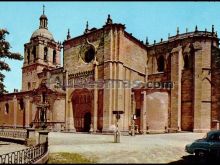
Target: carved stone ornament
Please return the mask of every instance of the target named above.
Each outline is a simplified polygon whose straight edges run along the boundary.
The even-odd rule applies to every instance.
[[[202,49],[201,43],[197,41],[194,43],[193,42],[193,46],[195,50],[198,50]]]
[[[88,39],[87,39],[85,44],[81,47],[80,53],[80,57],[85,63],[89,63],[93,61],[95,58],[96,53],[96,49],[94,45],[89,42]]]

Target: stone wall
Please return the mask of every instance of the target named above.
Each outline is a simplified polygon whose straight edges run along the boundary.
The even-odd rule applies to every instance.
[[[220,51],[218,47],[214,46],[212,48],[212,75],[211,79],[212,89],[212,98],[211,115],[211,127],[212,129],[216,129],[217,128],[217,124],[216,122],[220,121],[220,110],[219,112],[220,106]]]
[[[168,126],[168,93],[156,92],[148,94],[147,93],[146,100],[146,113],[147,131],[150,132],[165,132],[165,131]],[[158,106],[155,106],[156,105]]]
[[[182,84],[181,90],[182,88],[181,95],[181,130],[186,131],[192,131],[194,123],[193,124],[194,116],[193,99],[194,95],[193,88],[193,70],[191,69],[185,69],[182,71],[182,75],[181,86]]]
[[[0,125],[3,126],[3,125],[7,127],[15,127],[13,128],[29,126],[30,122],[29,123],[29,119],[31,119],[32,115],[28,108],[32,107],[32,103],[29,102],[26,97],[28,95],[24,94],[18,94],[14,93],[16,94],[11,94],[3,96],[0,100]],[[7,114],[6,108],[6,104],[10,105],[9,106],[8,112]],[[20,104],[21,100],[23,100],[23,109]]]

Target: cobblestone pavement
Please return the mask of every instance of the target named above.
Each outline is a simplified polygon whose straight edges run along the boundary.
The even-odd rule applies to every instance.
[[[98,163],[168,163],[181,161],[182,157],[189,155],[184,151],[184,149],[186,144],[191,143],[193,140],[204,137],[205,133],[180,133],[158,134],[153,134],[130,136],[121,136],[121,143],[113,143],[114,139],[113,135],[106,135],[84,134],[64,133],[52,132],[49,135],[49,150],[51,153],[62,152],[69,152],[78,153],[90,158],[96,159]]]
[[[27,148],[25,145],[24,145],[13,143],[0,141],[0,155],[3,154],[4,154],[20,150]]]

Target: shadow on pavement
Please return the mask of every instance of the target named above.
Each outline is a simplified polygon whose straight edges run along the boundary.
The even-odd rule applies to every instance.
[[[197,156],[191,155],[187,155],[185,156],[184,156],[179,160],[173,162],[167,163],[170,164],[218,164],[220,162],[220,158],[219,157],[215,157],[199,158],[195,157]]]

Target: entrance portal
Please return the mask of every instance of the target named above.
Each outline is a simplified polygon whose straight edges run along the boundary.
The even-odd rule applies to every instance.
[[[90,128],[91,120],[91,114],[92,113],[88,112],[84,115],[84,130],[85,132],[89,132]]]
[[[77,132],[89,132],[90,129],[91,119],[93,115],[93,104],[92,106],[93,100],[93,96],[92,91],[90,91],[87,89],[77,89],[73,92],[72,99],[73,114],[74,120],[74,125]]]

